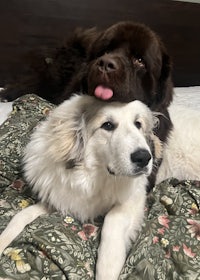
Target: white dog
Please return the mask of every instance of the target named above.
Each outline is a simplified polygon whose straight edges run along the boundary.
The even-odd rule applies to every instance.
[[[43,213],[48,213],[47,208],[51,207],[59,211],[64,215],[70,214],[82,221],[92,220],[99,215],[105,215],[97,261],[96,274],[96,280],[117,279],[123,266],[131,240],[135,241],[143,220],[146,195],[147,176],[152,172],[153,159],[150,147],[154,146],[155,157],[159,157],[161,149],[159,141],[152,133],[156,120],[152,113],[145,105],[138,101],[125,104],[102,102],[88,96],[76,96],[59,106],[52,112],[47,120],[40,124],[32,136],[31,140],[26,149],[24,161],[25,176],[29,184],[33,186],[33,192],[37,193],[41,203],[28,207],[17,214],[11,221],[0,237],[0,254],[21,231],[24,227]]]

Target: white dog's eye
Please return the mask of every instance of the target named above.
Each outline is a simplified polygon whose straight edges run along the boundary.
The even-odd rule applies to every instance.
[[[116,125],[111,122],[108,121],[108,122],[103,123],[101,126],[101,128],[106,129],[104,130],[110,131],[114,130],[116,127]]]
[[[134,123],[137,128],[140,129],[142,127],[142,123],[139,121],[135,121]]]

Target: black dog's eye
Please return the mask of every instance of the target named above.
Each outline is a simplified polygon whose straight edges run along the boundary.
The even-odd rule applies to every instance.
[[[139,56],[134,56],[133,60],[133,64],[138,67],[143,68],[145,67],[145,63],[143,58]]]
[[[137,128],[140,129],[142,126],[141,122],[139,121],[135,121],[134,123]]]
[[[113,131],[116,127],[114,123],[113,125],[113,123],[108,121],[108,122],[103,123],[101,126],[101,128],[106,130],[109,131]]]
[[[139,58],[137,59],[139,63],[143,63],[144,65],[144,62],[142,58]]]

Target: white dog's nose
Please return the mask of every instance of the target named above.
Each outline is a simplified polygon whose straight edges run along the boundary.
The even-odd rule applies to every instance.
[[[151,154],[147,150],[143,149],[140,149],[135,152],[131,154],[131,161],[138,166],[138,167],[143,168],[148,164],[151,158]]]

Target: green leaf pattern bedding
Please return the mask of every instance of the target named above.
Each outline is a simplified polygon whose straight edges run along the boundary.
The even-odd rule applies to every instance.
[[[132,244],[126,262],[120,275],[120,279],[148,280],[183,279],[193,280],[200,279],[200,182],[196,181],[178,181],[173,178],[160,183],[148,197],[145,210],[145,218],[142,229],[135,243]],[[57,279],[84,280],[94,279],[95,265],[103,220],[102,216],[93,223],[82,224],[71,216],[62,216],[57,212],[47,215],[43,215],[26,227],[23,231],[5,250],[0,260],[0,279],[34,279],[38,280]],[[13,112],[0,128],[0,232],[5,228],[12,216],[25,207],[34,203],[38,199],[31,194],[29,187],[24,180],[20,163],[24,148],[28,141],[31,133],[39,122],[46,118],[49,112],[54,106],[46,101],[34,95],[26,95],[15,101],[13,107]]]

